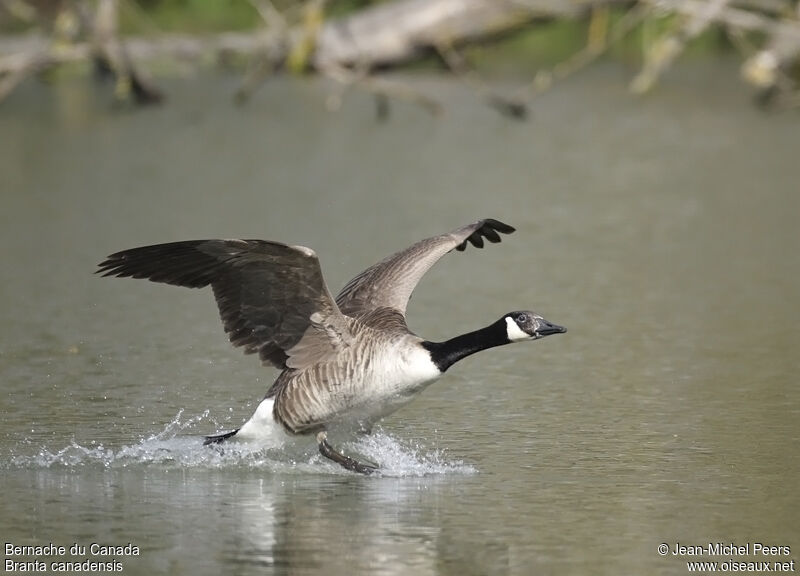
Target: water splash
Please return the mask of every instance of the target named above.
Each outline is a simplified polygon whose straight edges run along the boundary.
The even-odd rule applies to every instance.
[[[184,420],[182,409],[161,431],[142,439],[135,444],[112,448],[101,445],[83,446],[74,440],[64,447],[54,450],[44,445],[34,453],[15,454],[13,449],[10,457],[0,464],[0,468],[22,469],[100,467],[111,469],[153,465],[162,467],[187,468],[195,467],[216,469],[237,468],[265,469],[277,473],[352,474],[320,456],[311,437],[301,437],[295,445],[266,448],[255,443],[235,442],[203,447],[203,437],[194,433],[196,425],[208,418],[208,411]],[[442,451],[424,448],[407,440],[400,440],[381,430],[377,430],[373,435],[360,438],[342,445],[347,452],[379,465],[378,476],[399,477],[414,477],[449,474],[472,474],[478,472],[473,467],[460,461],[447,459]]]
[[[475,468],[458,460],[452,461],[447,459],[444,453],[439,450],[431,450],[415,445],[410,444],[408,440],[399,440],[379,429],[370,436],[365,436],[354,442],[350,443],[346,446],[379,465],[380,475],[396,477],[437,475],[438,474],[472,474],[478,472]]]

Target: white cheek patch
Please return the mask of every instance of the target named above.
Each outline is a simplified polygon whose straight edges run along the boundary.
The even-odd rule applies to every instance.
[[[514,342],[531,339],[533,337],[522,330],[511,317],[506,317],[507,331],[507,336],[510,342]]]

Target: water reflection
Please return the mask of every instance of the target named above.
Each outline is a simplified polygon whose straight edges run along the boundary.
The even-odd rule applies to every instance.
[[[222,565],[233,574],[262,574],[265,568],[280,574],[301,575],[323,572],[333,575],[368,573],[384,575],[421,574],[507,574],[509,569],[509,545],[498,538],[475,538],[466,527],[447,521],[437,503],[443,484],[453,488],[451,478],[376,479],[256,473],[244,475],[199,471],[187,472],[178,470],[74,471],[53,469],[13,472],[8,485],[12,490],[29,481],[44,497],[32,518],[23,509],[6,509],[8,521],[25,521],[32,530],[14,544],[37,543],[42,537],[61,545],[100,543],[119,545],[130,542],[142,550],[139,557],[120,558],[126,573],[141,574],[171,570],[209,572]],[[156,521],[159,530],[150,533],[137,530],[138,525]],[[69,526],[76,521],[82,527],[76,531]],[[147,508],[138,507],[137,502],[147,502]]]
[[[227,540],[226,559],[244,566],[268,566],[282,568],[281,573],[298,574],[317,573],[323,569],[328,574],[370,573],[383,575],[420,574],[507,574],[509,545],[499,540],[477,541],[466,535],[462,527],[443,522],[436,504],[436,494],[442,482],[451,482],[440,478],[384,479],[373,481],[350,477],[338,479],[263,479],[246,486],[237,495],[237,534]]]

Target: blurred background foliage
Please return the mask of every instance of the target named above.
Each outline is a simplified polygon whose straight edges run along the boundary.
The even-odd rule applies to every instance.
[[[8,43],[0,53],[0,100],[26,76],[58,66],[85,65],[86,58],[68,50],[83,41],[98,68],[110,70],[117,79],[118,93],[125,94],[128,84],[147,101],[160,101],[134,66],[135,59],[147,60],[150,70],[162,69],[161,52],[171,52],[180,59],[186,54],[183,46],[174,41],[171,49],[149,48],[141,43],[173,34],[188,35],[203,42],[217,34],[216,45],[193,47],[195,61],[221,61],[250,69],[241,94],[249,94],[269,74],[284,70],[291,73],[322,72],[346,84],[363,83],[364,77],[391,67],[447,70],[476,85],[470,74],[532,76],[530,95],[542,91],[602,56],[626,62],[642,69],[629,85],[632,93],[645,94],[678,58],[733,56],[742,60],[741,73],[746,82],[756,87],[763,102],[773,102],[776,94],[789,94],[788,106],[797,106],[800,59],[800,3],[796,0],[643,0],[627,2],[619,0],[529,0],[531,4],[463,2],[447,4],[418,18],[421,3],[407,0],[0,0],[0,40],[20,32],[40,32],[48,45],[19,48]],[[333,21],[350,16],[363,19],[358,27],[339,26]],[[138,51],[127,52],[125,38],[139,38]],[[233,43],[219,39],[228,32],[241,34]],[[366,11],[382,15],[363,24]],[[383,93],[385,88],[372,85],[368,89]],[[395,47],[412,46],[400,55]]]
[[[146,35],[175,32],[194,34],[253,30],[265,24],[254,3],[247,0],[120,0],[119,29],[123,35]],[[465,54],[474,65],[482,68],[503,70],[508,67],[549,64],[561,61],[585,45],[590,22],[588,18],[566,19],[553,18],[533,26],[507,31],[488,41],[466,47]],[[60,24],[69,28],[70,13],[77,4],[71,0],[0,0],[0,33],[17,33],[35,28],[49,28]],[[629,34],[610,48],[609,53],[618,58],[635,58],[647,47],[648,42],[673,26],[677,16],[664,12],[649,17]],[[711,28],[687,49],[688,54],[709,54],[729,49],[731,45],[723,31],[717,28]],[[329,19],[345,16],[370,6],[392,0],[329,0],[325,5],[325,17]],[[272,5],[289,20],[298,21],[307,0],[273,0]],[[609,9],[610,27],[623,16],[629,7],[622,5]]]

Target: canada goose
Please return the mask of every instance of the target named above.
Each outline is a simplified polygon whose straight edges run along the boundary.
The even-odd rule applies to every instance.
[[[243,347],[245,353],[258,353],[264,364],[283,369],[252,416],[240,429],[206,437],[206,444],[220,442],[237,434],[254,436],[261,425],[280,426],[291,434],[316,434],[320,454],[353,471],[368,474],[376,468],[340,453],[327,442],[327,430],[334,425],[349,424],[369,432],[373,423],[403,406],[456,362],[473,353],[496,346],[563,333],[567,330],[530,311],[512,311],[487,327],[441,342],[426,341],[409,331],[405,319],[406,304],[419,280],[442,256],[455,249],[463,252],[468,242],[481,249],[484,239],[496,243],[516,229],[495,219],[485,219],[421,241],[376,263],[352,279],[334,300],[325,284],[317,255],[309,248],[261,240],[196,240],[146,246],[115,253],[100,264],[97,272],[105,276],[132,277],[192,288],[212,286],[225,329],[233,345]]]

